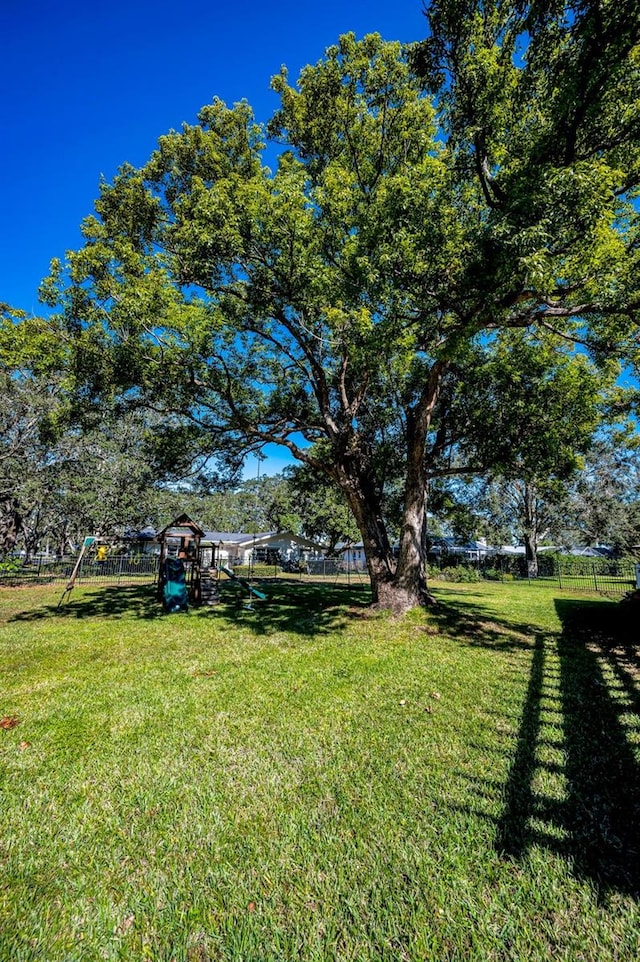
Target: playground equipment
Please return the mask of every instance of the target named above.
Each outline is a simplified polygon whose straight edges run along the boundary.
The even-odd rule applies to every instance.
[[[185,573],[185,567],[182,559],[169,557],[164,560],[162,577],[163,589],[163,602],[166,613],[172,613],[188,610],[188,596]]]
[[[267,595],[254,586],[252,568],[248,579],[235,574],[231,567],[221,563],[220,555],[224,550],[224,541],[212,532],[206,534],[204,530],[186,514],[182,514],[158,533],[155,539],[160,545],[156,594],[167,614],[187,610],[189,606],[212,605],[218,603],[220,571],[241,585],[248,592],[249,598],[246,607],[250,607],[252,599],[266,600]],[[95,575],[102,576],[109,561],[111,547],[117,539],[91,536],[85,538],[64,592],[58,604],[60,608],[82,574],[82,564],[88,558],[91,562],[90,568]],[[256,537],[254,532],[252,557],[256,556]]]
[[[232,569],[219,562],[220,545],[204,539],[205,531],[186,514],[182,514],[156,535],[160,543],[160,559],[158,585],[158,597],[167,612],[185,610],[190,603],[195,606],[216,604],[218,600],[218,579],[220,570],[229,578],[237,581],[248,590],[250,596],[264,601],[267,597],[244,578],[236,576]]]
[[[250,594],[256,597],[260,600],[266,600],[267,595],[255,588],[248,580],[235,574],[232,569],[229,568],[223,564],[219,564],[219,569],[228,577],[239,582],[241,584],[248,590]]]
[[[200,543],[204,533],[203,529],[186,514],[182,514],[158,533],[157,538],[160,543],[160,553],[157,592],[158,600],[162,602],[165,609],[168,613],[187,609],[189,603],[199,606],[202,602],[202,591],[203,569]]]
[[[160,545],[160,560],[158,584],[158,598],[163,604],[167,612],[185,610],[187,605],[215,604],[218,600],[218,580],[220,572],[241,584],[249,593],[249,603],[253,597],[264,601],[267,596],[251,584],[249,580],[235,575],[232,569],[220,562],[220,545],[204,538],[205,531],[186,514],[182,514],[157,534]],[[174,560],[177,564],[171,565]]]
[[[57,608],[59,609],[68,596],[74,588],[77,576],[84,557],[88,548],[95,544],[98,538],[91,536],[89,536],[84,539],[82,547],[71,575],[66,587],[58,603]]]

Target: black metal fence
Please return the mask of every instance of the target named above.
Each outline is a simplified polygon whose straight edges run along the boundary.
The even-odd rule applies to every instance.
[[[636,588],[636,563],[628,559],[616,560],[557,554],[551,555],[541,554],[538,559],[538,572],[534,578],[529,571],[525,559],[521,556],[490,556],[484,559],[471,561],[450,556],[430,566],[430,574],[434,580],[457,581],[528,581],[531,585],[554,586],[570,590],[596,592],[606,594],[623,595]]]
[[[477,561],[450,556],[428,566],[430,579],[455,582],[482,581],[527,581],[532,585],[556,585],[562,589],[603,593],[622,596],[636,587],[636,564],[631,560],[617,560],[542,554],[539,558],[538,576],[534,578],[529,575],[523,558],[518,556],[493,556]],[[104,562],[83,558],[76,577],[76,584],[154,583],[157,579],[159,559],[156,555],[110,556]],[[0,565],[0,586],[5,586],[52,581],[68,582],[78,559],[71,557],[57,560],[42,559],[31,565]],[[346,563],[336,559],[322,559],[308,562],[294,571],[302,578],[308,576],[332,579],[355,576],[361,579],[367,576],[366,566]],[[252,572],[256,577],[290,576],[291,572],[284,571],[278,566],[264,570],[267,566],[261,565]]]
[[[159,560],[158,556],[149,555],[131,556],[109,556],[104,562],[86,558],[82,559],[76,577],[76,584],[98,583],[103,584],[134,583],[154,583],[157,578]],[[53,581],[69,582],[78,559],[71,557],[54,560],[43,558],[30,565],[0,565],[0,585],[8,586],[32,582],[37,583]]]
[[[539,584],[551,583],[556,584],[560,587],[580,591],[591,591],[607,594],[623,595],[632,590],[636,587],[636,572],[634,563],[629,561],[608,561],[604,564],[594,561],[578,567],[573,564],[563,563],[563,559],[557,558],[551,570],[545,570],[544,566],[535,580]]]

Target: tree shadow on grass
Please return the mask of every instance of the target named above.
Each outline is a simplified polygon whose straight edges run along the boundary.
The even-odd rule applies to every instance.
[[[425,627],[426,632],[436,630],[451,637],[462,639],[466,645],[491,648],[497,650],[527,650],[532,648],[538,638],[546,637],[537,626],[512,620],[506,617],[497,617],[493,614],[489,615],[484,605],[467,600],[471,594],[467,594],[464,601],[459,599],[447,600],[446,604],[433,608],[429,613],[429,625]],[[476,597],[486,602],[481,593],[477,593]]]
[[[639,736],[640,682],[637,630],[620,606],[605,602],[558,599],[555,605],[564,629],[554,643],[538,637],[533,650],[528,689],[522,714],[516,748],[507,780],[505,808],[498,824],[497,846],[504,855],[520,859],[533,844],[545,846],[571,859],[574,873],[591,881],[601,894],[613,890],[636,896],[640,895],[640,767],[632,744]],[[563,764],[541,762],[540,748],[547,712],[558,719]],[[564,789],[559,797],[549,797],[536,787],[536,776],[562,776]],[[555,691],[555,702],[547,700],[550,689]]]
[[[128,617],[150,620],[163,616],[163,610],[157,599],[156,588],[153,584],[139,585],[103,586],[92,588],[83,587],[63,597],[64,587],[60,592],[61,603],[58,608],[58,603],[27,609],[14,615],[10,620],[14,622],[28,622],[54,618],[69,618],[82,619],[90,617],[99,617],[116,619]]]
[[[310,637],[336,630],[344,626],[353,619],[375,616],[369,609],[371,594],[369,586],[361,585],[323,584],[275,579],[268,582],[257,582],[255,586],[267,596],[264,601],[252,598],[244,587],[234,582],[223,582],[220,587],[220,603],[208,609],[200,609],[201,616],[233,626],[241,624],[249,628],[256,635],[263,636],[283,632]]]
[[[164,617],[173,624],[186,617],[231,627],[242,625],[257,635],[265,636],[278,632],[287,632],[308,636],[337,630],[351,619],[368,617],[371,594],[367,585],[319,584],[274,580],[267,582],[256,582],[255,586],[267,596],[265,601],[254,599],[239,582],[221,582],[219,603],[210,607],[191,608],[187,614],[181,613],[167,615],[157,597],[157,589],[154,585],[84,587],[70,594],[59,608],[52,604],[24,610],[10,618],[14,622],[29,622],[55,618],[79,619],[90,618],[155,620]]]

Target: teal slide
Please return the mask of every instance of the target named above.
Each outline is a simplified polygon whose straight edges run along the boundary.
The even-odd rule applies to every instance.
[[[185,570],[183,562],[176,558],[167,558],[164,563],[163,603],[166,613],[172,613],[188,610],[188,597],[185,576]]]
[[[224,565],[220,564],[220,570],[226,574],[230,578],[237,581],[247,588],[249,592],[259,599],[262,600],[266,600],[267,595],[261,592],[250,584],[246,579],[235,575],[232,570]]]

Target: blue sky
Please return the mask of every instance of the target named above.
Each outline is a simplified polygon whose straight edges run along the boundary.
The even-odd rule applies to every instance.
[[[109,3],[4,0],[0,5],[0,35],[3,39],[0,109],[0,185],[3,228],[0,234],[0,301],[34,314],[43,310],[36,291],[52,260],[81,245],[79,223],[92,212],[101,176],[110,180],[124,161],[137,166],[145,162],[163,133],[195,121],[198,110],[216,95],[230,104],[246,98],[253,107],[258,120],[266,121],[278,104],[269,80],[286,63],[293,82],[305,64],[316,62],[339,35],[352,30],[358,36],[377,31],[385,38],[410,42],[424,37],[426,25],[420,0],[346,0],[258,2],[222,3],[217,0],[176,3],[165,0],[113,0]],[[277,473],[292,460],[284,449],[269,446],[262,472]],[[249,458],[244,473],[252,477],[258,468],[254,458]]]
[[[0,162],[3,225],[0,242],[0,301],[36,314],[40,308],[36,292],[52,258],[80,245],[79,224],[92,211],[101,175],[111,179],[122,162],[140,165],[147,159],[160,135],[196,118],[198,109],[217,95],[230,104],[246,97],[260,120],[267,120],[278,103],[268,84],[284,62],[295,80],[304,64],[317,61],[342,32],[354,31],[358,37],[376,30],[387,39],[414,40],[424,37],[426,25],[420,0],[337,2],[246,2],[235,5],[217,2],[170,3],[165,0],[113,0],[109,3],[29,1],[0,3],[0,35],[3,39],[0,127],[3,139]]]

